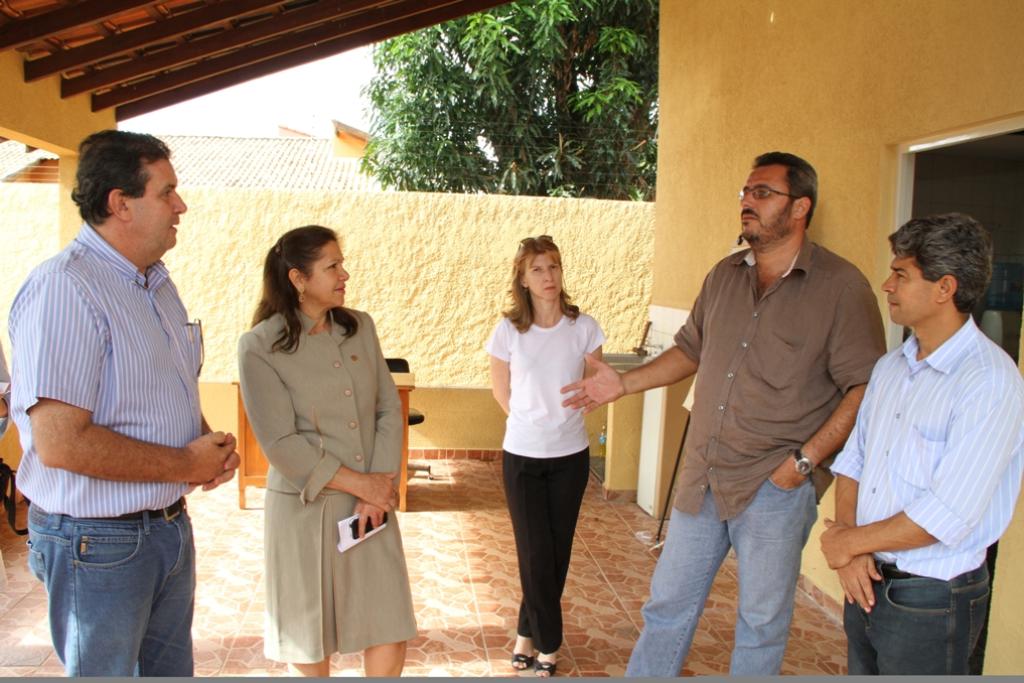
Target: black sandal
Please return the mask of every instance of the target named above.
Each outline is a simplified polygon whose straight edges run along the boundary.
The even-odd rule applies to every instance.
[[[534,665],[534,656],[518,653],[514,653],[511,658],[511,665],[514,670],[518,671],[522,671],[527,669]]]
[[[552,677],[556,674],[557,662],[549,662],[538,660],[534,663],[535,675],[539,677]]]

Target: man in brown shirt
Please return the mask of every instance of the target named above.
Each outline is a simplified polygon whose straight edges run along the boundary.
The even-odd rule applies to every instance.
[[[816,467],[842,447],[852,427],[874,363],[885,351],[880,313],[869,283],[853,265],[805,237],[817,198],[817,174],[807,162],[791,154],[773,152],[759,156],[740,195],[742,235],[751,248],[725,258],[709,272],[689,317],[670,348],[650,363],[621,375],[602,362],[588,359],[595,374],[562,390],[576,392],[565,404],[589,411],[622,395],[671,384],[696,373],[692,421],[666,543],[652,579],[651,596],[643,609],[645,625],[627,668],[627,676],[676,676],[682,668],[714,577],[730,547],[735,548],[739,570],[739,611],[730,670],[735,675],[778,675],[788,635],[802,550],[817,515],[811,476],[819,477],[822,492],[828,481],[827,471]]]

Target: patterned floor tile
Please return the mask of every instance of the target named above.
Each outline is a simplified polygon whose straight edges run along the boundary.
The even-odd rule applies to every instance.
[[[452,459],[431,461],[435,481],[418,474],[409,483],[409,511],[399,514],[420,634],[409,643],[405,675],[429,677],[534,677],[532,671],[517,673],[509,665],[520,601],[518,565],[502,488],[500,462]],[[657,558],[649,549],[658,524],[633,503],[603,500],[598,482],[592,480],[584,500],[563,603],[565,638],[559,661],[559,676],[621,677],[642,624],[640,610],[648,596],[650,580]],[[194,627],[196,675],[203,676],[287,676],[287,667],[263,656],[263,490],[249,487],[246,496],[248,509],[239,510],[234,485],[190,497],[189,508],[195,527],[198,579]],[[44,590],[27,569],[25,541],[5,528],[0,529],[0,546],[9,582],[0,592],[0,677],[63,676],[63,670],[50,645]],[[782,671],[784,675],[845,674],[845,641],[840,624],[799,592],[793,630]],[[737,591],[735,558],[729,557],[715,581],[683,674],[720,675],[728,672],[734,627]],[[333,656],[332,675],[362,676],[362,659],[359,653]]]

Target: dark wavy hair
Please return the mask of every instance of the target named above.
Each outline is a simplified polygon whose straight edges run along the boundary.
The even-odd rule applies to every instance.
[[[302,332],[302,325],[298,314],[299,306],[298,294],[289,277],[290,270],[295,268],[307,276],[311,275],[311,267],[320,258],[322,247],[331,242],[338,242],[338,235],[331,229],[316,224],[293,229],[285,233],[269,250],[264,263],[262,296],[253,317],[252,327],[276,314],[282,314],[286,323],[285,328],[272,346],[272,351],[295,352]],[[329,313],[333,322],[341,326],[346,336],[354,335],[358,328],[358,320],[352,312],[341,307],[335,307]]]
[[[925,280],[935,282],[945,275],[952,275],[957,280],[957,289],[953,299],[956,309],[962,313],[970,313],[985,294],[991,279],[993,251],[990,235],[982,224],[969,215],[958,213],[950,213],[911,219],[888,237],[894,255],[901,258],[910,257],[915,259]]]
[[[170,160],[171,151],[164,142],[151,135],[117,130],[105,130],[89,135],[80,143],[78,167],[76,175],[76,186],[72,193],[72,199],[78,207],[83,220],[94,226],[102,225],[111,214],[108,205],[108,194],[115,189],[121,189],[128,197],[137,198],[143,196],[149,176],[143,165],[162,160]]]
[[[521,241],[513,263],[511,286],[509,292],[513,304],[508,310],[503,312],[504,317],[508,318],[520,333],[528,331],[534,320],[534,313],[532,301],[528,288],[522,284],[522,279],[528,267],[535,257],[545,253],[549,254],[554,262],[561,267],[562,263],[559,249],[551,237],[547,235],[536,237],[528,237]],[[563,314],[572,320],[578,318],[580,311],[579,307],[571,303],[571,298],[564,289],[564,279],[560,296],[560,306]]]

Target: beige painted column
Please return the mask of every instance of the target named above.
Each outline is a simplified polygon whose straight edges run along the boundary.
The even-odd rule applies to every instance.
[[[76,236],[81,220],[70,197],[77,168],[77,148],[80,141],[89,134],[99,130],[117,128],[113,109],[92,112],[90,96],[83,95],[65,99],[60,98],[60,76],[56,75],[30,83],[24,83],[22,56],[15,51],[0,52],[0,91],[4,92],[4,97],[0,99],[0,135],[60,155],[59,240],[62,246]]]

